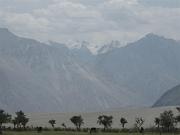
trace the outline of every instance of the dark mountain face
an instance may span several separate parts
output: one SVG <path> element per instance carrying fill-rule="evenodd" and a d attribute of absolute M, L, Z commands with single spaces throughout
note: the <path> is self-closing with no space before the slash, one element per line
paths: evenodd
<path fill-rule="evenodd" d="M 162 106 L 176 106 L 180 105 L 180 85 L 179 85 L 175 87 L 174 87 L 163 94 L 157 101 L 153 106 L 155 107 Z"/>
<path fill-rule="evenodd" d="M 10 32 L 6 29 L 0 29 L 0 102 L 0 106 L 4 109 L 10 111 L 24 110 L 30 112 L 50 112 L 61 111 L 65 112 L 70 111 L 94 111 L 127 106 L 138 106 L 151 105 L 164 93 L 166 89 L 170 88 L 176 85 L 180 82 L 180 59 L 180 45 L 176 41 L 150 34 L 136 42 L 125 47 L 113 49 L 110 51 L 96 56 L 91 54 L 85 46 L 77 50 L 68 49 L 65 45 L 53 42 L 49 45 L 30 39 L 18 37 Z"/>
<path fill-rule="evenodd" d="M 156 101 L 158 97 L 162 95 L 166 90 L 178 84 L 180 80 L 180 75 L 179 77 L 180 71 L 180 44 L 170 39 L 166 39 L 162 37 L 157 36 L 153 34 L 148 34 L 147 36 L 134 43 L 132 43 L 125 47 L 117 49 L 108 53 L 98 56 L 97 67 L 98 71 L 104 78 L 108 78 L 108 80 L 117 85 L 121 88 L 125 88 L 129 91 L 137 95 L 138 99 L 135 101 L 139 103 L 137 104 L 150 105 Z"/>

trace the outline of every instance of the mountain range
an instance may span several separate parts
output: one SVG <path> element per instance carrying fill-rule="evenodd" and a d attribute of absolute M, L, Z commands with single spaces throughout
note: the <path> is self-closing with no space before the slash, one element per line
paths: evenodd
<path fill-rule="evenodd" d="M 153 107 L 166 106 L 179 106 L 180 104 L 180 85 L 176 86 L 164 93 L 157 101 L 153 106 Z"/>
<path fill-rule="evenodd" d="M 74 112 L 97 111 L 128 106 L 150 106 L 154 104 L 157 99 L 169 89 L 179 84 L 180 80 L 180 43 L 174 40 L 165 38 L 154 34 L 149 34 L 135 42 L 129 44 L 124 47 L 108 47 L 111 49 L 100 49 L 101 51 L 96 55 L 92 54 L 90 50 L 84 44 L 79 48 L 68 48 L 65 44 L 61 44 L 56 42 L 42 43 L 38 41 L 31 39 L 20 37 L 12 33 L 7 29 L 1 27 L 0 32 L 0 107 L 8 111 L 12 111 L 23 110 L 27 112 Z"/>

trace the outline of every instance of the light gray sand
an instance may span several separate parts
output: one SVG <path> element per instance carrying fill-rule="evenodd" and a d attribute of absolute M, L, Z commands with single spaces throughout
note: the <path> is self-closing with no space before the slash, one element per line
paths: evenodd
<path fill-rule="evenodd" d="M 112 115 L 113 117 L 113 123 L 112 127 L 117 128 L 121 127 L 120 123 L 120 119 L 121 117 L 125 117 L 129 123 L 125 126 L 129 128 L 132 127 L 134 127 L 135 119 L 135 118 L 140 117 L 144 118 L 145 120 L 144 127 L 150 127 L 154 126 L 154 118 L 159 116 L 160 114 L 161 113 L 166 110 L 172 110 L 176 116 L 178 112 L 176 109 L 176 107 L 170 106 L 172 107 L 167 107 L 149 108 L 130 108 L 114 109 L 114 111 L 97 112 L 85 113 L 33 113 L 26 115 L 30 118 L 30 122 L 28 124 L 29 126 L 33 125 L 34 126 L 39 126 L 48 127 L 52 126 L 47 122 L 51 119 L 55 119 L 57 124 L 56 123 L 56 127 L 61 127 L 61 124 L 64 123 L 68 126 L 66 127 L 74 127 L 74 126 L 69 119 L 73 116 L 76 115 L 82 115 L 83 119 L 84 119 L 84 123 L 83 127 L 99 127 L 99 125 L 97 123 L 97 118 L 98 116 L 103 114 L 108 115 Z"/>

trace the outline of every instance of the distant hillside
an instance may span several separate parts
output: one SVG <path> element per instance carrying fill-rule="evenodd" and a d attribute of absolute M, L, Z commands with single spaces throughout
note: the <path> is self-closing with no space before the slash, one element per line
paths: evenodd
<path fill-rule="evenodd" d="M 55 112 L 59 111 L 64 112 L 71 112 L 88 111 L 103 110 L 108 108 L 113 107 L 128 105 L 130 99 L 123 96 L 120 98 L 122 92 L 118 93 L 116 89 L 106 82 L 104 82 L 98 78 L 94 71 L 89 67 L 91 62 L 91 66 L 94 58 L 90 52 L 84 47 L 80 48 L 80 50 L 69 50 L 65 45 L 52 42 L 48 45 L 37 41 L 32 39 L 25 38 L 19 37 L 12 33 L 7 29 L 0 29 L 0 99 L 0 109 L 4 109 L 13 112 L 19 110 L 23 110 L 27 112 Z"/>
<path fill-rule="evenodd" d="M 98 72 L 104 79 L 108 79 L 112 84 L 120 89 L 123 88 L 130 93 L 133 93 L 135 99 L 133 104 L 142 105 L 151 105 L 167 90 L 179 84 L 180 80 L 180 45 L 177 41 L 170 39 L 165 38 L 154 34 L 149 34 L 139 40 L 128 45 L 124 47 L 114 49 L 104 54 L 100 54 L 97 59 L 98 59 L 96 65 Z"/>
<path fill-rule="evenodd" d="M 21 109 L 27 112 L 82 112 L 97 111 L 128 106 L 150 106 L 168 89 L 176 85 L 180 82 L 180 46 L 179 42 L 152 34 L 149 34 L 139 40 L 124 47 L 106 47 L 104 52 L 97 55 L 92 54 L 85 45 L 84 45 L 79 48 L 69 49 L 66 45 L 53 42 L 47 44 L 31 39 L 19 37 L 12 33 L 7 29 L 0 29 L 0 108 L 13 112 Z"/>
<path fill-rule="evenodd" d="M 163 94 L 160 98 L 160 100 L 159 98 L 155 104 L 154 103 L 155 108 L 157 106 L 173 106 L 180 105 L 180 85 L 177 86 L 169 90 Z"/>

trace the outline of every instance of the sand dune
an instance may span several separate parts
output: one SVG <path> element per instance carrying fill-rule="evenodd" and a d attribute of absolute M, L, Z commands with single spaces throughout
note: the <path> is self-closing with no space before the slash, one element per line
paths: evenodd
<path fill-rule="evenodd" d="M 73 116 L 76 115 L 82 115 L 82 116 L 84 119 L 84 123 L 83 127 L 95 127 L 93 126 L 99 127 L 99 125 L 97 123 L 97 117 L 100 115 L 104 114 L 108 115 L 112 115 L 114 119 L 113 118 L 113 123 L 112 127 L 114 128 L 118 128 L 121 127 L 120 123 L 120 119 L 121 117 L 125 117 L 128 121 L 128 124 L 125 126 L 129 128 L 132 127 L 133 127 L 135 122 L 134 122 L 136 117 L 141 117 L 145 119 L 144 127 L 150 127 L 154 126 L 154 118 L 159 116 L 160 114 L 161 113 L 166 110 L 172 110 L 176 116 L 178 113 L 175 106 L 170 106 L 168 107 L 149 108 L 143 107 L 145 108 L 129 108 L 115 109 L 112 111 L 97 112 L 85 113 L 34 113 L 28 114 L 28 116 L 30 119 L 29 126 L 34 125 L 32 126 L 37 126 L 50 127 L 48 120 L 53 119 L 55 119 L 57 124 L 56 123 L 56 127 L 61 127 L 61 125 L 63 122 L 69 127 L 73 127 L 73 125 L 70 121 L 69 119 Z"/>

